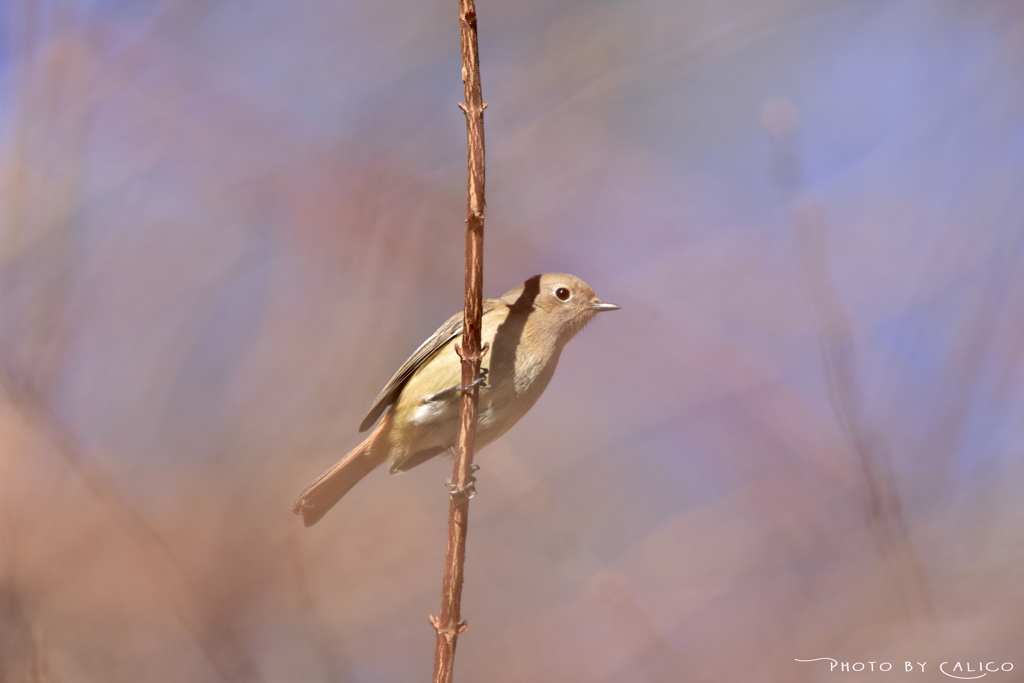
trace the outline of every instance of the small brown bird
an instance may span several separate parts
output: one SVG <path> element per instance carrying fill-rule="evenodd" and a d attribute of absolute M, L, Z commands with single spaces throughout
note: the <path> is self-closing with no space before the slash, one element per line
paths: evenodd
<path fill-rule="evenodd" d="M 304 489 L 292 507 L 293 512 L 302 515 L 306 526 L 314 525 L 338 500 L 369 472 L 387 460 L 391 474 L 403 472 L 454 446 L 457 436 L 461 381 L 461 362 L 453 347 L 460 342 L 463 329 L 463 312 L 454 315 L 410 356 L 379 394 L 359 430 L 368 430 L 387 408 L 391 408 L 367 439 Z M 526 414 L 546 388 L 555 370 L 563 347 L 598 312 L 620 309 L 617 305 L 601 302 L 591 287 L 575 276 L 557 273 L 534 276 L 498 299 L 483 300 L 482 344 L 489 348 L 480 365 L 486 381 L 479 393 L 475 446 L 478 450 L 501 436 Z"/>

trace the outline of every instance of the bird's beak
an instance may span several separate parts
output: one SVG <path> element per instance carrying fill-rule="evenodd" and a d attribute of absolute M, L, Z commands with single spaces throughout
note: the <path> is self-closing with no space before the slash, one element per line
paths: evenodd
<path fill-rule="evenodd" d="M 621 307 L 617 305 L 610 303 L 595 302 L 597 303 L 591 303 L 590 308 L 596 312 L 619 310 Z"/>

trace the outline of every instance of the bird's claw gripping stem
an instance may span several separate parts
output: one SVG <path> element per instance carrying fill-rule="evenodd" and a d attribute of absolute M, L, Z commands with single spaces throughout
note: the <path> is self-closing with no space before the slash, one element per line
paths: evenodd
<path fill-rule="evenodd" d="M 449 489 L 450 495 L 464 495 L 469 499 L 473 498 L 476 493 L 475 484 L 477 480 L 472 474 L 479 470 L 480 466 L 476 464 L 471 464 L 469 469 L 470 475 L 468 482 L 464 487 L 459 487 L 450 479 L 445 482 L 445 486 Z"/>
<path fill-rule="evenodd" d="M 486 380 L 486 376 L 487 368 L 481 368 L 482 375 L 477 379 L 468 385 L 459 386 L 461 391 L 467 391 L 472 388 L 478 386 L 484 389 L 490 389 L 491 387 Z"/>

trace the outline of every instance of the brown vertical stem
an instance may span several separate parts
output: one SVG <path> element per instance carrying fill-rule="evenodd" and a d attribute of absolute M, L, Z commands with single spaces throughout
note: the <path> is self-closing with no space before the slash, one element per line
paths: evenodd
<path fill-rule="evenodd" d="M 464 329 L 460 347 L 456 347 L 462 360 L 462 393 L 458 436 L 455 450 L 451 488 L 442 600 L 439 616 L 430 620 L 437 632 L 433 682 L 451 683 L 457 637 L 467 626 L 461 619 L 461 602 L 469 505 L 473 489 L 472 462 L 479 390 L 474 383 L 480 375 L 480 360 L 486 349 L 481 349 L 484 200 L 484 150 L 483 111 L 486 106 L 482 101 L 478 56 L 476 11 L 473 0 L 459 0 L 463 75 L 466 103 L 460 106 L 466 115 L 468 159 L 468 186 L 466 232 L 466 259 Z"/>

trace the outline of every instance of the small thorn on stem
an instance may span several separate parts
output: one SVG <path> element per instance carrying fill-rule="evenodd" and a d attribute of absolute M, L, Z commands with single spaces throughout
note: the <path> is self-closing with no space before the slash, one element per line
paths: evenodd
<path fill-rule="evenodd" d="M 476 356 L 472 356 L 464 350 L 462 346 L 458 344 L 455 344 L 454 349 L 461 360 L 466 361 L 482 360 L 483 358 L 489 350 L 489 343 L 484 343 L 479 352 Z"/>
<path fill-rule="evenodd" d="M 464 112 L 468 113 L 468 109 L 466 105 L 464 103 L 458 102 L 458 107 Z"/>
<path fill-rule="evenodd" d="M 440 633 L 441 629 L 440 623 L 437 617 L 430 615 L 429 618 L 429 622 L 436 632 Z"/>
<path fill-rule="evenodd" d="M 462 633 L 468 628 L 468 621 L 464 620 L 465 621 L 460 622 L 457 627 L 457 633 L 461 634 Z"/>

